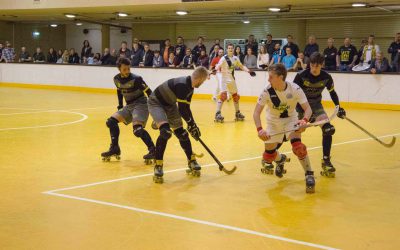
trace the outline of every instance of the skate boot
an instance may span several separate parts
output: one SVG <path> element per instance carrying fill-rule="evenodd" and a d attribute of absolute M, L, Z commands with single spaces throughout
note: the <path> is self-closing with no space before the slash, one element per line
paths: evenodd
<path fill-rule="evenodd" d="M 148 154 L 147 154 L 143 156 L 144 162 L 146 165 L 150 165 L 154 163 L 155 163 L 155 147 L 154 147 L 150 149 Z"/>
<path fill-rule="evenodd" d="M 306 189 L 306 193 L 314 193 L 315 191 L 315 185 L 314 172 L 312 171 L 307 171 L 305 174 Z"/>
<path fill-rule="evenodd" d="M 323 176 L 325 176 L 329 178 L 333 178 L 335 177 L 335 173 L 336 169 L 333 166 L 330 160 L 330 156 L 329 158 L 325 158 L 320 162 L 322 162 L 321 167 L 322 165 L 322 171 L 319 173 Z"/>
<path fill-rule="evenodd" d="M 261 171 L 263 174 L 267 174 L 272 175 L 274 171 L 274 165 L 271 163 L 266 162 L 263 158 L 261 161 L 262 165 Z"/>
<path fill-rule="evenodd" d="M 153 180 L 155 183 L 159 183 L 162 184 L 164 180 L 163 177 L 164 172 L 163 171 L 163 161 L 161 160 L 156 160 L 156 164 L 154 168 L 154 173 Z"/>
<path fill-rule="evenodd" d="M 121 153 L 119 145 L 116 145 L 110 144 L 110 147 L 108 151 L 101 153 L 102 160 L 106 162 L 109 162 L 112 156 L 113 158 L 113 156 L 118 160 L 120 160 L 120 155 Z"/>
<path fill-rule="evenodd" d="M 286 170 L 284 169 L 284 165 L 286 162 L 290 162 L 290 158 L 288 158 L 285 154 L 281 154 L 281 160 L 276 162 L 275 175 L 280 178 L 282 178 L 284 173 L 285 174 L 286 174 Z"/>
<path fill-rule="evenodd" d="M 201 174 L 200 169 L 201 171 L 201 166 L 197 163 L 196 158 L 197 157 L 193 154 L 188 162 L 188 168 L 190 168 L 186 170 L 186 173 L 196 177 L 199 177 Z"/>
<path fill-rule="evenodd" d="M 237 111 L 235 114 L 235 121 L 244 121 L 245 117 L 240 111 Z"/>
<path fill-rule="evenodd" d="M 219 123 L 223 123 L 224 121 L 224 117 L 222 116 L 220 111 L 219 111 L 215 114 L 215 118 L 214 122 Z"/>

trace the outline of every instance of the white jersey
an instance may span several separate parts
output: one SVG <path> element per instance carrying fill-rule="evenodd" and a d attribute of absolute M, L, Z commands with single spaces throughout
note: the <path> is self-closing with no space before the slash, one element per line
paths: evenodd
<path fill-rule="evenodd" d="M 269 83 L 258 99 L 258 104 L 263 106 L 267 106 L 266 111 L 267 121 L 278 121 L 286 118 L 290 118 L 292 120 L 297 120 L 297 115 L 296 107 L 297 103 L 302 104 L 306 103 L 307 99 L 303 91 L 297 84 L 290 82 L 286 82 L 287 86 L 284 91 L 279 91 L 275 90 L 275 92 L 280 101 L 280 103 L 278 107 L 275 106 L 271 98 L 270 94 L 268 90 L 273 87 Z"/>
<path fill-rule="evenodd" d="M 232 76 L 235 68 L 243 66 L 242 65 L 242 64 L 237 56 L 228 57 L 228 55 L 226 55 L 221 58 L 216 66 L 217 69 L 219 69 L 223 77 Z M 227 61 L 226 58 L 226 57 L 227 57 L 230 59 L 231 63 L 230 67 Z"/>

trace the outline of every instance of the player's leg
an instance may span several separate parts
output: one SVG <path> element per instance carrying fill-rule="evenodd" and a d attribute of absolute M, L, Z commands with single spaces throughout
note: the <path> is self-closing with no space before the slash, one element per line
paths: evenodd
<path fill-rule="evenodd" d="M 228 91 L 231 95 L 233 100 L 235 111 L 235 121 L 243 121 L 245 117 L 240 111 L 239 100 L 240 100 L 240 96 L 238 93 L 237 87 L 235 79 L 232 78 L 227 85 Z"/>
<path fill-rule="evenodd" d="M 111 143 L 109 149 L 101 154 L 103 161 L 110 161 L 111 157 L 115 156 L 118 159 L 120 159 L 121 151 L 119 145 L 119 136 L 120 132 L 118 123 L 123 122 L 126 124 L 125 116 L 129 119 L 129 111 L 127 107 L 125 106 L 124 108 L 118 111 L 108 118 L 106 122 L 106 125 L 109 129 L 109 131 L 111 139 Z"/>
<path fill-rule="evenodd" d="M 224 118 L 221 113 L 221 111 L 223 104 L 227 99 L 227 94 L 226 79 L 221 76 L 219 78 L 219 88 L 220 90 L 219 95 L 216 106 L 215 122 L 219 122 L 222 123 L 224 122 Z"/>

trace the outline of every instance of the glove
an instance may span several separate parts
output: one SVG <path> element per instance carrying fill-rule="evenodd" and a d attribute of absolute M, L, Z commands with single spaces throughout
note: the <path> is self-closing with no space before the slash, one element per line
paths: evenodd
<path fill-rule="evenodd" d="M 117 110 L 119 110 L 123 108 L 123 105 L 119 105 L 118 107 L 117 105 Z"/>
<path fill-rule="evenodd" d="M 257 74 L 253 71 L 249 71 L 250 76 L 255 77 L 256 75 Z"/>
<path fill-rule="evenodd" d="M 346 115 L 346 111 L 342 108 L 340 106 L 337 114 L 337 115 L 339 118 L 344 119 Z"/>
<path fill-rule="evenodd" d="M 192 124 L 189 124 L 187 129 L 191 135 L 195 140 L 198 140 L 200 138 L 201 134 L 201 133 L 199 129 L 195 123 L 190 123 Z"/>

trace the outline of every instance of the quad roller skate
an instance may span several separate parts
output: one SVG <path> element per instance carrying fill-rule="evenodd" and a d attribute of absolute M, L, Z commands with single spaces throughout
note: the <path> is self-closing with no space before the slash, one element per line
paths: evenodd
<path fill-rule="evenodd" d="M 272 175 L 274 172 L 274 165 L 271 163 L 266 162 L 263 158 L 261 161 L 262 165 L 261 171 L 263 174 L 267 174 Z"/>
<path fill-rule="evenodd" d="M 235 114 L 235 121 L 244 121 L 245 117 L 240 111 L 237 111 Z"/>
<path fill-rule="evenodd" d="M 201 166 L 197 163 L 196 159 L 196 155 L 192 155 L 191 159 L 188 162 L 188 169 L 186 171 L 187 174 L 195 177 L 199 177 L 201 174 L 200 169 L 201 171 Z"/>
<path fill-rule="evenodd" d="M 149 153 L 143 156 L 144 162 L 146 165 L 150 165 L 154 163 L 155 163 L 155 148 L 151 148 L 149 151 Z"/>
<path fill-rule="evenodd" d="M 315 191 L 315 185 L 314 172 L 312 171 L 307 171 L 305 174 L 306 189 L 306 193 L 314 193 Z"/>
<path fill-rule="evenodd" d="M 106 162 L 109 162 L 111 158 L 111 157 L 115 157 L 118 161 L 119 160 L 121 159 L 120 154 L 121 156 L 121 153 L 119 145 L 115 145 L 111 144 L 109 150 L 105 152 L 101 153 L 102 160 Z"/>
<path fill-rule="evenodd" d="M 280 178 L 282 178 L 285 173 L 286 175 L 286 169 L 284 169 L 284 165 L 286 162 L 290 162 L 290 158 L 288 158 L 285 154 L 281 154 L 281 160 L 276 162 L 275 173 L 276 176 Z"/>
<path fill-rule="evenodd" d="M 325 176 L 329 178 L 334 178 L 335 176 L 335 172 L 336 170 L 332 164 L 330 160 L 330 156 L 329 158 L 325 158 L 320 162 L 322 162 L 321 167 L 322 165 L 322 171 L 319 173 L 323 176 Z"/>
<path fill-rule="evenodd" d="M 214 122 L 219 123 L 223 123 L 224 121 L 224 117 L 222 116 L 220 111 L 219 111 L 215 114 L 215 118 Z"/>
<path fill-rule="evenodd" d="M 154 172 L 153 181 L 156 183 L 162 184 L 164 182 L 163 175 L 164 174 L 163 169 L 163 164 L 161 159 L 161 161 L 157 161 L 156 159 L 156 164 L 154 168 Z"/>

